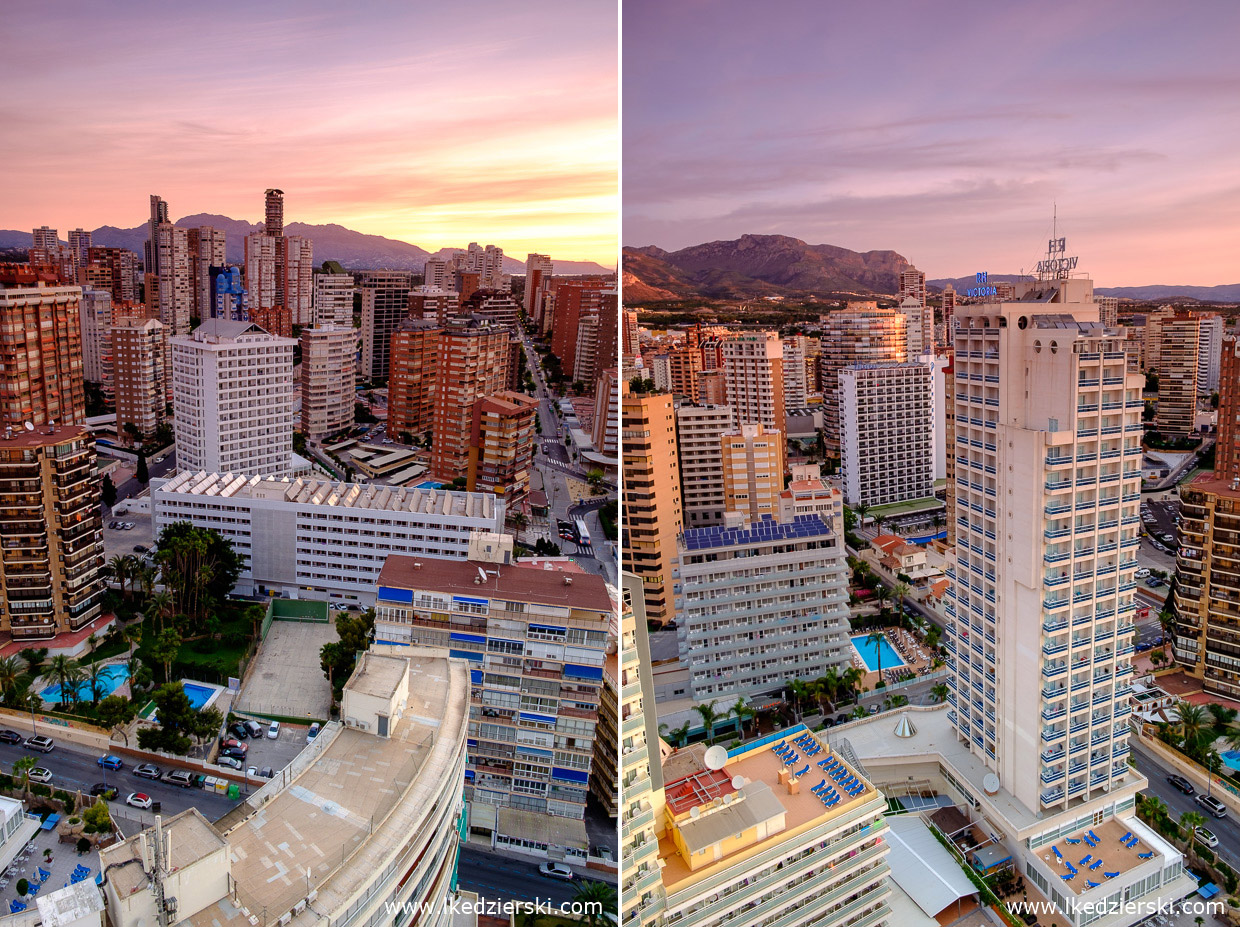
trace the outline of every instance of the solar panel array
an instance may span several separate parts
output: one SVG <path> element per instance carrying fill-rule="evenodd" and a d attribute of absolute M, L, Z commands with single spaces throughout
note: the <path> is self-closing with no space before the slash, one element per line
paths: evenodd
<path fill-rule="evenodd" d="M 686 530 L 683 537 L 686 550 L 704 550 L 718 547 L 768 543 L 775 541 L 805 539 L 832 534 L 831 530 L 817 514 L 796 516 L 793 521 L 780 523 L 768 515 L 745 527 L 733 527 L 717 526 Z"/>

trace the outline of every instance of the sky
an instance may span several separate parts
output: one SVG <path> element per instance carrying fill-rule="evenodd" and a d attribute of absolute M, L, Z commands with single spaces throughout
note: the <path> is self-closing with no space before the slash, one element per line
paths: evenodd
<path fill-rule="evenodd" d="M 798 0 L 761 7 L 737 0 L 625 0 L 623 16 L 623 245 L 677 248 L 746 234 L 782 234 L 859 251 L 895 250 L 933 278 L 1028 271 L 1043 257 L 1054 228 L 1098 286 L 1240 283 L 1240 5 L 1231 0 L 1201 0 L 1186 4 L 1142 0 L 925 2 L 882 0 L 856 3 Z"/>
<path fill-rule="evenodd" d="M 202 212 L 261 222 L 266 187 L 285 191 L 285 222 L 332 223 L 434 249 L 477 242 L 496 244 L 521 260 L 529 250 L 614 267 L 618 245 L 618 18 L 615 2 L 552 0 L 511 3 L 476 0 L 468 4 L 388 2 L 222 2 L 203 4 L 45 0 L 8 0 L 4 15 L 5 53 L 0 59 L 0 159 L 6 179 L 0 228 L 23 230 L 46 224 L 59 229 L 136 226 L 147 220 L 150 193 L 164 196 L 173 219 Z"/>

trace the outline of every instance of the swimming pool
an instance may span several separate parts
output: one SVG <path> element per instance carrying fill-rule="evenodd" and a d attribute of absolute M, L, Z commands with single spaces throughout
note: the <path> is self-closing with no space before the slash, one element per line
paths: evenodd
<path fill-rule="evenodd" d="M 881 652 L 881 666 L 884 671 L 906 665 L 904 661 L 891 646 L 885 635 L 877 649 L 874 643 L 868 639 L 868 635 L 858 635 L 851 638 L 852 644 L 862 659 L 868 671 L 873 672 L 878 670 L 879 656 Z"/>
<path fill-rule="evenodd" d="M 1234 772 L 1240 771 L 1240 750 L 1230 750 L 1219 754 L 1224 765 Z"/>
<path fill-rule="evenodd" d="M 129 678 L 129 669 L 124 664 L 110 664 L 102 668 L 100 676 L 99 697 L 103 698 L 111 694 Z M 63 697 L 59 684 L 42 689 L 39 694 L 43 701 L 50 704 L 58 704 L 68 700 Z M 77 701 L 90 701 L 93 697 L 91 686 L 87 679 L 69 687 Z"/>
<path fill-rule="evenodd" d="M 203 685 L 182 681 L 183 688 L 189 700 L 192 710 L 199 710 L 212 700 L 219 689 L 218 687 Z"/>
<path fill-rule="evenodd" d="M 428 480 L 417 483 L 413 488 L 418 489 L 424 489 L 437 490 L 442 488 L 444 484 L 433 480 Z"/>

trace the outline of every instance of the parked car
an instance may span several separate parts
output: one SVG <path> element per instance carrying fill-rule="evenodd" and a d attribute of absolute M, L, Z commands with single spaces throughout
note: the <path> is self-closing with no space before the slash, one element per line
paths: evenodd
<path fill-rule="evenodd" d="M 273 767 L 262 767 L 258 773 L 259 777 L 267 779 L 273 778 L 275 773 Z"/>
<path fill-rule="evenodd" d="M 151 797 L 143 793 L 132 793 L 127 796 L 125 804 L 142 809 L 150 809 L 152 805 L 152 801 Z"/>
<path fill-rule="evenodd" d="M 216 759 L 216 765 L 238 770 L 242 769 L 244 765 L 240 759 L 226 755 L 222 755 Z"/>
<path fill-rule="evenodd" d="M 193 774 L 186 770 L 176 769 L 169 771 L 164 777 L 164 781 L 169 784 L 178 786 L 182 788 L 190 788 L 193 784 Z"/>
<path fill-rule="evenodd" d="M 220 756 L 225 757 L 231 757 L 243 760 L 246 758 L 248 750 L 243 745 L 239 747 L 230 747 L 221 751 Z"/>
<path fill-rule="evenodd" d="M 1195 794 L 1195 789 L 1187 779 L 1178 775 L 1170 775 L 1166 777 L 1168 783 L 1186 795 L 1191 795 Z"/>
<path fill-rule="evenodd" d="M 54 747 L 54 741 L 50 738 L 43 735 L 35 735 L 25 739 L 24 746 L 29 749 L 44 753 L 50 753 Z"/>
<path fill-rule="evenodd" d="M 561 863 L 551 862 L 540 864 L 539 871 L 543 876 L 569 881 L 574 880 L 574 873 L 569 867 Z"/>
<path fill-rule="evenodd" d="M 113 755 L 107 755 L 97 759 L 97 765 L 103 768 L 111 770 L 118 770 L 123 769 L 124 765 L 120 758 Z"/>
<path fill-rule="evenodd" d="M 0 743 L 13 744 L 18 744 L 22 742 L 23 738 L 18 732 L 6 729 L 7 730 L 0 730 Z"/>
<path fill-rule="evenodd" d="M 1147 586 L 1151 588 L 1155 588 L 1160 587 L 1164 583 L 1157 577 L 1152 576 L 1145 581 Z"/>
<path fill-rule="evenodd" d="M 1219 842 L 1218 838 L 1211 832 L 1203 827 L 1197 827 L 1194 832 L 1196 839 L 1207 847 L 1213 848 L 1218 846 Z"/>
<path fill-rule="evenodd" d="M 162 774 L 160 768 L 152 764 L 140 764 L 132 770 L 133 775 L 142 778 L 156 780 L 160 779 Z"/>
<path fill-rule="evenodd" d="M 136 553 L 144 554 L 148 552 L 148 547 L 144 545 L 138 544 L 133 547 L 133 551 Z"/>
<path fill-rule="evenodd" d="M 239 721 L 229 725 L 228 730 L 233 736 L 240 740 L 244 740 L 250 735 L 246 727 L 242 722 Z"/>
<path fill-rule="evenodd" d="M 1194 800 L 1216 818 L 1222 818 L 1226 817 L 1227 811 L 1225 805 L 1218 799 L 1212 796 L 1197 794 Z"/>
<path fill-rule="evenodd" d="M 1141 568 L 1134 572 L 1134 576 L 1137 578 L 1143 578 L 1147 577 L 1151 575 L 1151 570 L 1148 568 Z"/>
<path fill-rule="evenodd" d="M 243 724 L 249 736 L 256 739 L 263 737 L 263 728 L 256 720 L 246 720 Z"/>
<path fill-rule="evenodd" d="M 50 783 L 53 777 L 52 773 L 48 768 L 36 766 L 31 769 L 28 774 L 29 779 L 34 782 L 45 783 Z"/>
<path fill-rule="evenodd" d="M 318 722 L 314 722 L 309 728 L 306 739 L 307 745 L 314 740 L 320 732 L 321 726 Z"/>
<path fill-rule="evenodd" d="M 233 738 L 221 738 L 220 743 L 221 750 L 233 747 L 243 746 L 243 742 Z"/>
<path fill-rule="evenodd" d="M 270 725 L 267 732 L 267 737 L 270 739 L 278 739 L 280 730 L 280 722 L 274 720 Z"/>
<path fill-rule="evenodd" d="M 112 800 L 116 798 L 118 794 L 118 789 L 114 786 L 107 785 L 106 783 L 96 783 L 91 787 L 90 792 L 91 796 L 101 797 L 107 800 Z"/>

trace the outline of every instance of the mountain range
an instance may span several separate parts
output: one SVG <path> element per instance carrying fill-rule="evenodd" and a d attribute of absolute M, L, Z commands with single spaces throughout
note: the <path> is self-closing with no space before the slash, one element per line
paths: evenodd
<path fill-rule="evenodd" d="M 1174 285 L 1152 285 L 1132 287 L 1095 287 L 1096 294 L 1143 302 L 1167 300 L 1194 300 L 1206 302 L 1240 302 L 1240 283 L 1228 285 L 1208 286 Z M 926 281 L 928 289 L 941 291 L 944 286 L 950 283 L 959 293 L 977 285 L 974 276 L 956 278 L 945 278 Z M 998 282 L 1012 282 L 1022 279 L 1019 275 L 988 274 L 988 282 L 992 284 Z"/>
<path fill-rule="evenodd" d="M 421 272 L 428 257 L 447 256 L 460 248 L 442 248 L 435 252 L 401 241 L 354 231 L 337 224 L 317 225 L 295 222 L 285 225 L 285 234 L 304 236 L 314 241 L 315 264 L 334 259 L 347 269 L 389 269 Z M 180 227 L 211 226 L 226 231 L 226 258 L 231 263 L 240 263 L 244 256 L 244 236 L 262 229 L 264 225 L 212 214 L 196 214 L 178 219 L 174 224 Z M 142 256 L 148 227 L 144 224 L 129 230 L 106 225 L 92 231 L 92 241 L 95 246 L 126 248 Z M 594 262 L 554 261 L 555 275 L 608 274 L 612 272 Z M 32 242 L 30 231 L 0 230 L 0 248 L 28 248 Z M 503 269 L 505 273 L 524 274 L 525 266 L 522 260 L 505 255 Z"/>
<path fill-rule="evenodd" d="M 654 246 L 623 248 L 624 296 L 626 303 L 697 296 L 743 299 L 775 295 L 800 295 L 838 293 L 895 293 L 899 273 L 910 266 L 906 258 L 893 251 L 858 252 L 827 244 L 812 245 L 792 237 L 776 235 L 745 235 L 736 240 L 710 242 L 670 252 Z"/>

